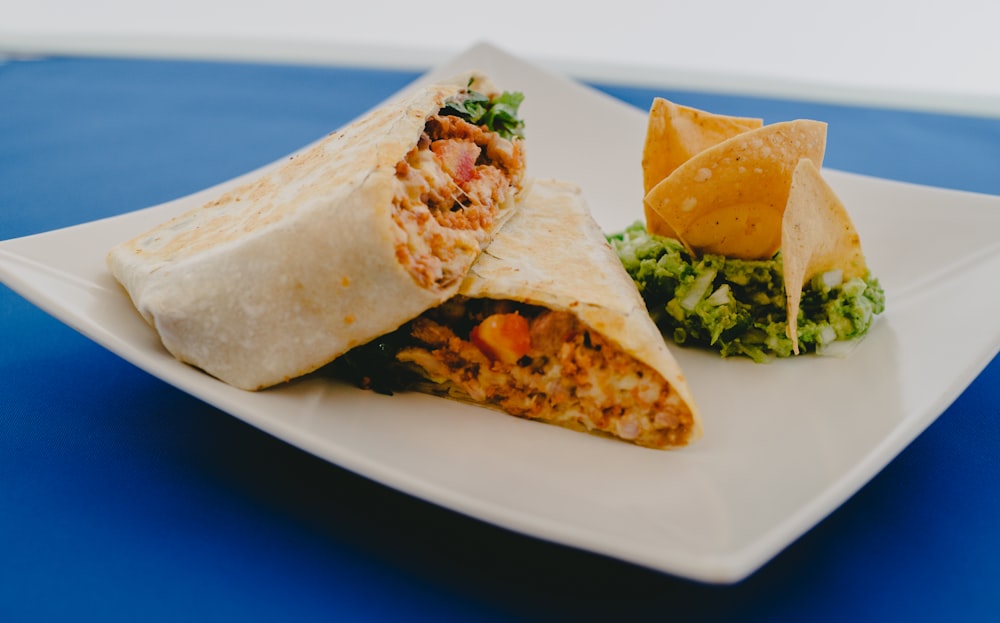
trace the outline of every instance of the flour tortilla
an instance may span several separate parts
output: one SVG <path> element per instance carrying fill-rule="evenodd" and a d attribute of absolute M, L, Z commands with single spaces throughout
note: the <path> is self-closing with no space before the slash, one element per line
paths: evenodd
<path fill-rule="evenodd" d="M 391 330 L 453 295 L 482 248 L 471 232 L 453 244 L 461 274 L 449 283 L 419 284 L 397 259 L 395 249 L 401 235 L 391 216 L 396 183 L 395 166 L 417 143 L 427 119 L 438 112 L 446 100 L 469 85 L 470 74 L 449 83 L 429 86 L 373 111 L 259 177 L 112 250 L 107 257 L 110 270 L 128 292 L 136 308 L 156 330 L 168 352 L 230 384 L 248 390 L 261 389 L 313 371 L 348 350 Z M 476 75 L 475 90 L 490 94 L 492 87 L 486 78 Z M 514 208 L 505 205 L 489 236 Z"/>

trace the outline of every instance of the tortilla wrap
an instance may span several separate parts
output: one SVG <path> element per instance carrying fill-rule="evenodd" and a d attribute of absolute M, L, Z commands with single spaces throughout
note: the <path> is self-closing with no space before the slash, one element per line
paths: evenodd
<path fill-rule="evenodd" d="M 378 108 L 252 180 L 111 250 L 107 265 L 171 354 L 230 384 L 248 390 L 261 389 L 313 371 L 353 347 L 391 330 L 454 295 L 474 260 L 512 210 L 523 170 L 523 154 L 501 197 L 475 228 L 452 228 L 437 224 L 437 216 L 424 218 L 409 208 L 415 186 L 428 176 L 412 158 L 428 123 L 449 99 L 464 93 L 467 86 L 487 95 L 494 94 L 486 77 L 466 75 L 450 83 L 425 87 L 400 100 Z M 449 218 L 461 213 L 456 202 Z M 421 155 L 431 156 L 424 140 Z M 439 163 L 434 175 L 445 177 Z M 403 169 L 410 177 L 401 182 Z"/>
<path fill-rule="evenodd" d="M 509 220 L 473 266 L 454 300 L 421 316 L 445 323 L 456 300 L 471 306 L 485 300 L 526 304 L 514 313 L 540 318 L 536 305 L 548 320 L 561 318 L 545 311 L 564 312 L 574 319 L 551 322 L 564 333 L 587 333 L 574 347 L 557 334 L 557 344 L 544 354 L 534 342 L 546 341 L 541 321 L 530 320 L 532 347 L 512 365 L 485 362 L 457 330 L 463 346 L 447 342 L 401 349 L 396 358 L 415 366 L 454 396 L 498 407 L 513 414 L 581 430 L 604 433 L 645 446 L 660 448 L 683 446 L 701 437 L 701 420 L 686 379 L 649 315 L 639 292 L 589 212 L 578 186 L 555 180 L 535 180 L 527 190 L 517 213 Z M 540 359 L 560 360 L 559 376 L 547 375 L 541 388 L 534 387 L 529 377 Z M 644 402 L 636 397 L 660 384 L 665 394 Z M 421 331 L 435 338 L 433 330 L 419 327 L 420 319 L 410 325 L 419 340 Z M 617 351 L 622 355 L 606 366 L 596 361 Z M 507 395 L 511 392 L 525 392 L 526 400 Z M 616 389 L 605 393 L 600 387 L 606 383 Z M 647 401 L 666 408 L 643 408 Z M 454 358 L 465 359 L 466 371 Z M 476 328 L 468 340 L 476 343 Z M 598 394 L 595 404 L 584 403 Z M 593 375 L 583 368 L 593 364 Z"/>

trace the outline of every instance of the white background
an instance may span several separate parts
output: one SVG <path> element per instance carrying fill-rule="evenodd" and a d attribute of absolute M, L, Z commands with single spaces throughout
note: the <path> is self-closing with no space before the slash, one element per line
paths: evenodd
<path fill-rule="evenodd" d="M 474 3 L 365 0 L 347 3 L 330 0 L 0 0 L 0 57 L 56 53 L 115 54 L 382 65 L 404 68 L 427 68 L 478 41 L 488 41 L 526 59 L 579 77 L 632 83 L 808 97 L 1000 116 L 1000 2 L 993 0 L 832 0 L 818 3 L 805 0 L 598 1 L 554 2 L 507 0 Z"/>

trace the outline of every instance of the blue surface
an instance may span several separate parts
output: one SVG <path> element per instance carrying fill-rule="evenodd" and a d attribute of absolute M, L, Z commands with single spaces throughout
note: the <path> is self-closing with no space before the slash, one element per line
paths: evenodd
<path fill-rule="evenodd" d="M 1000 458 L 1000 364 L 995 360 L 936 422 L 860 492 L 753 576 L 734 586 L 703 585 L 507 532 L 392 491 L 297 450 L 189 397 L 117 358 L 0 286 L 0 620 L 472 621 L 641 619 L 773 621 L 1000 620 Z M 121 213 L 181 196 L 278 158 L 345 122 L 415 77 L 412 73 L 292 66 L 60 58 L 0 64 L 0 240 Z M 1000 195 L 1000 120 L 669 91 L 605 87 L 609 93 L 645 108 L 656 94 L 709 110 L 778 119 L 812 117 L 831 122 L 827 166 L 892 178 Z"/>

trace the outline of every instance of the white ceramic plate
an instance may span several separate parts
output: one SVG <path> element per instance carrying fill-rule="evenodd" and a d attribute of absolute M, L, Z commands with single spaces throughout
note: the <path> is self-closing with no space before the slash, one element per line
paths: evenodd
<path fill-rule="evenodd" d="M 108 248 L 217 193 L 217 188 L 151 208 L 66 229 L 0 243 L 0 276 L 10 287 L 67 324 L 157 377 L 287 442 L 386 485 L 499 526 L 697 580 L 729 583 L 747 576 L 842 503 L 893 458 L 959 395 L 1000 349 L 1000 291 L 990 286 L 1000 272 L 1000 198 L 869 179 L 828 170 L 825 174 L 853 214 L 871 266 L 886 289 L 888 309 L 863 343 L 846 358 L 806 357 L 764 365 L 675 348 L 703 412 L 706 436 L 692 447 L 677 451 L 654 451 L 423 395 L 378 396 L 316 376 L 274 390 L 251 394 L 227 386 L 171 358 L 104 268 Z M 422 79 L 429 80 L 470 68 L 486 70 L 501 86 L 526 92 L 523 110 L 530 135 L 529 166 L 536 177 L 559 177 L 580 183 L 598 222 L 610 232 L 641 218 L 640 154 L 645 128 L 645 113 L 559 76 L 551 75 L 488 46 L 476 46 Z"/>

